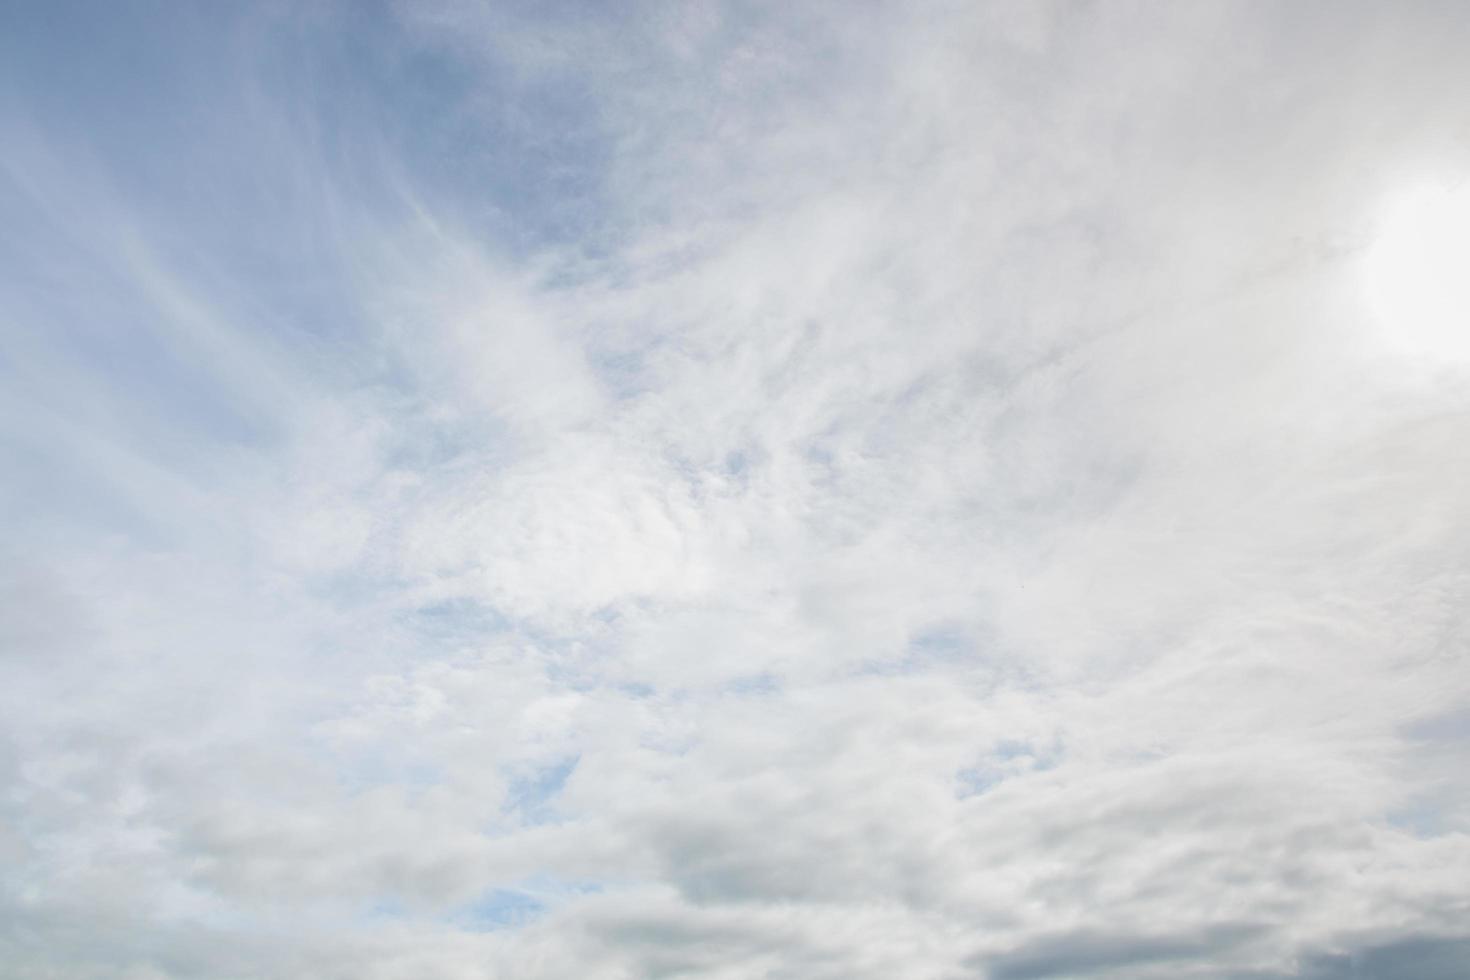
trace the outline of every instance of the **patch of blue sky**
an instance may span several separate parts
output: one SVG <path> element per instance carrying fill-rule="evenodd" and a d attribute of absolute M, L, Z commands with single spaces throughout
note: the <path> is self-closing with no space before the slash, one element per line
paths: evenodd
<path fill-rule="evenodd" d="M 33 426 L 23 431 L 0 431 L 0 446 L 9 464 L 4 480 L 0 480 L 0 524 L 13 548 L 42 527 L 47 528 L 45 544 L 49 547 L 61 546 L 70 535 L 72 544 L 81 544 L 96 551 L 109 534 L 125 533 L 130 540 L 149 546 L 161 546 L 180 541 L 181 534 L 134 493 L 120 492 L 104 477 L 105 470 L 98 461 L 76 453 L 57 453 L 52 442 L 58 432 Z M 52 523 L 56 514 L 67 519 L 61 536 Z"/>
<path fill-rule="evenodd" d="M 518 928 L 533 921 L 565 901 L 603 891 L 603 884 L 591 881 L 574 881 L 543 873 L 525 879 L 507 887 L 497 887 L 484 892 L 474 900 L 454 908 L 446 918 L 449 923 L 465 931 L 484 932 Z"/>
<path fill-rule="evenodd" d="M 170 270 L 238 311 L 255 336 L 278 335 L 307 357 L 312 337 L 332 341 L 332 370 L 370 372 L 385 366 L 353 345 L 372 339 L 372 309 L 363 306 L 361 280 L 372 268 L 371 242 L 394 249 L 422 208 L 461 227 L 472 239 L 511 259 L 555 247 L 583 247 L 605 215 L 601 187 L 611 147 L 584 81 L 523 77 L 478 54 L 419 39 L 385 4 L 367 3 L 300 11 L 222 5 L 186 8 L 143 2 L 98 5 L 61 2 L 11 9 L 0 33 L 0 87 L 31 93 L 23 117 L 0 101 L 0 120 L 9 131 L 45 132 L 45 156 L 64 165 L 46 177 L 64 198 L 85 187 L 99 201 L 126 202 L 127 214 L 94 214 L 96 229 L 137 226 Z M 30 240 L 43 223 L 33 216 L 11 230 Z"/>
<path fill-rule="evenodd" d="M 1419 839 L 1430 839 L 1452 833 L 1470 830 L 1466 820 L 1456 818 L 1460 811 L 1451 799 L 1437 798 L 1437 794 L 1430 793 L 1414 797 L 1403 805 L 1388 811 L 1385 821 L 1392 827 Z"/>
<path fill-rule="evenodd" d="M 967 627 L 951 623 L 935 623 L 913 632 L 905 645 L 890 655 L 865 662 L 858 674 L 895 675 L 911 674 L 959 664 L 978 662 L 980 658 L 979 644 L 974 632 Z"/>
<path fill-rule="evenodd" d="M 658 696 L 658 689 L 648 683 L 632 682 L 623 682 L 611 685 L 611 690 L 623 696 L 633 700 L 646 700 Z"/>
<path fill-rule="evenodd" d="M 108 243 L 110 214 L 97 215 L 95 227 L 87 213 L 57 214 L 57 201 L 43 199 L 55 189 L 21 186 L 34 178 L 31 169 L 51 170 L 47 154 L 21 161 L 13 182 L 0 173 L 0 220 L 13 234 L 0 237 L 0 260 L 9 272 L 0 288 L 0 310 L 9 331 L 5 354 L 0 355 L 0 383 L 9 392 L 100 432 L 130 432 L 136 451 L 176 468 L 188 468 L 204 445 L 257 446 L 271 441 L 281 429 L 276 405 L 197 336 L 180 337 L 191 324 L 184 309 L 170 308 L 155 286 L 140 280 L 129 256 L 118 256 Z"/>
<path fill-rule="evenodd" d="M 490 635 L 506 632 L 512 628 L 510 621 L 491 605 L 468 597 L 447 599 L 427 606 L 420 607 L 405 614 L 403 620 L 414 634 L 439 645 L 469 640 L 478 640 Z"/>
<path fill-rule="evenodd" d="M 607 211 L 604 185 L 613 144 L 586 76 L 580 73 L 529 72 L 501 63 L 487 51 L 434 43 L 430 38 L 413 38 L 398 17 L 374 5 L 339 15 L 341 22 L 320 26 L 311 34 L 312 50 L 318 50 L 323 31 L 339 36 L 339 61 L 329 66 L 326 86 L 316 86 L 322 118 L 344 118 L 335 108 L 345 99 L 362 128 L 391 147 L 417 194 L 433 188 L 434 197 L 423 202 L 452 215 L 481 241 L 493 242 L 506 256 L 528 256 L 550 247 L 586 249 L 594 247 Z M 351 147 L 359 134 L 344 132 L 337 138 Z"/>
<path fill-rule="evenodd" d="M 782 688 L 780 678 L 775 674 L 768 672 L 738 677 L 726 683 L 723 687 L 724 693 L 741 697 L 769 697 L 780 693 Z"/>
<path fill-rule="evenodd" d="M 197 124 L 236 81 L 222 59 L 220 24 L 213 19 L 226 8 L 194 5 L 183 7 L 154 0 L 140 0 L 100 5 L 79 0 L 55 0 L 47 4 L 6 4 L 0 32 L 0 70 L 10 92 L 24 91 L 31 114 L 51 131 L 83 138 L 119 177 L 142 176 L 146 162 L 162 163 L 170 148 L 191 137 Z M 149 106 L 160 111 L 140 112 L 139 106 Z"/>
<path fill-rule="evenodd" d="M 450 923 L 465 931 L 483 932 L 523 926 L 539 916 L 548 908 L 541 900 L 526 892 L 512 889 L 493 889 L 472 902 L 456 908 L 447 918 Z"/>
<path fill-rule="evenodd" d="M 557 819 L 556 800 L 580 761 L 580 755 L 573 755 L 550 764 L 511 775 L 502 809 L 506 814 L 514 814 L 527 824 L 543 824 Z"/>
<path fill-rule="evenodd" d="M 959 800 L 985 794 L 1008 780 L 1050 770 L 1058 764 L 1061 749 L 1056 745 L 1046 746 L 1024 741 L 1002 740 L 994 745 L 985 758 L 973 766 L 962 768 L 955 773 L 955 795 Z"/>
<path fill-rule="evenodd" d="M 955 775 L 955 795 L 959 800 L 982 795 L 999 785 L 1007 778 L 1006 774 L 997 770 L 984 767 L 969 767 L 957 771 Z"/>
<path fill-rule="evenodd" d="M 605 389 L 613 398 L 624 401 L 632 399 L 650 390 L 652 385 L 646 366 L 647 350 L 614 350 L 593 352 L 588 359 L 589 367 L 595 372 Z"/>
<path fill-rule="evenodd" d="M 365 913 L 365 918 L 374 923 L 398 921 L 410 917 L 410 911 L 402 899 L 396 896 L 382 896 L 371 903 Z"/>
<path fill-rule="evenodd" d="M 909 656 L 925 660 L 951 660 L 971 657 L 978 648 L 973 632 L 963 626 L 941 622 L 922 629 L 909 638 Z"/>

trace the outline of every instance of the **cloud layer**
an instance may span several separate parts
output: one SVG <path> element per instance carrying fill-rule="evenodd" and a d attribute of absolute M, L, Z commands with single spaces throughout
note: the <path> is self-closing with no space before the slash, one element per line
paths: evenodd
<path fill-rule="evenodd" d="M 1453 4 L 353 4 L 258 4 L 215 12 L 141 1 L 120 5 L 20 3 L 0 25 L 0 515 L 0 974 L 29 978 L 1037 978 L 1052 977 L 1451 978 L 1470 955 L 1470 627 L 1470 368 L 1463 341 L 1408 353 L 1368 300 L 1366 264 L 1394 194 L 1470 174 L 1465 19 Z"/>

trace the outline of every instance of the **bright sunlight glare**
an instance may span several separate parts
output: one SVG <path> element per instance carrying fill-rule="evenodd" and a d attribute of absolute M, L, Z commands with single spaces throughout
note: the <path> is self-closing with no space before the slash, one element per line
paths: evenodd
<path fill-rule="evenodd" d="M 1387 208 L 1381 230 L 1367 257 L 1369 301 L 1385 331 L 1384 341 L 1405 355 L 1437 359 L 1470 359 L 1470 188 L 1463 185 L 1455 188 L 1422 187 L 1400 197 Z"/>

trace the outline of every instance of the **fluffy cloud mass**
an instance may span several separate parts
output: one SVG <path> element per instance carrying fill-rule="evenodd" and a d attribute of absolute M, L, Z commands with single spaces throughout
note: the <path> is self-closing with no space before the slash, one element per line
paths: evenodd
<path fill-rule="evenodd" d="M 1424 262 L 1383 255 L 1442 213 L 1470 176 L 1470 22 L 1455 4 L 813 3 L 36 3 L 0 13 L 0 976 L 131 980 L 585 978 L 1025 980 L 1062 977 L 1451 980 L 1470 962 L 1470 309 L 1433 277 L 1470 276 L 1470 227 L 1437 231 Z"/>

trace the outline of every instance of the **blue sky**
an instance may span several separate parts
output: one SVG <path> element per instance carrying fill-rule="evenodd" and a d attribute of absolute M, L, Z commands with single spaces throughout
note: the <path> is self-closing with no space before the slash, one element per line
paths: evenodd
<path fill-rule="evenodd" d="M 1470 475 L 1470 206 L 1464 18 L 1455 4 L 812 3 L 10 3 L 0 17 L 0 972 L 23 978 L 709 978 L 1449 978 L 1470 956 L 1470 670 L 1466 667 Z"/>

